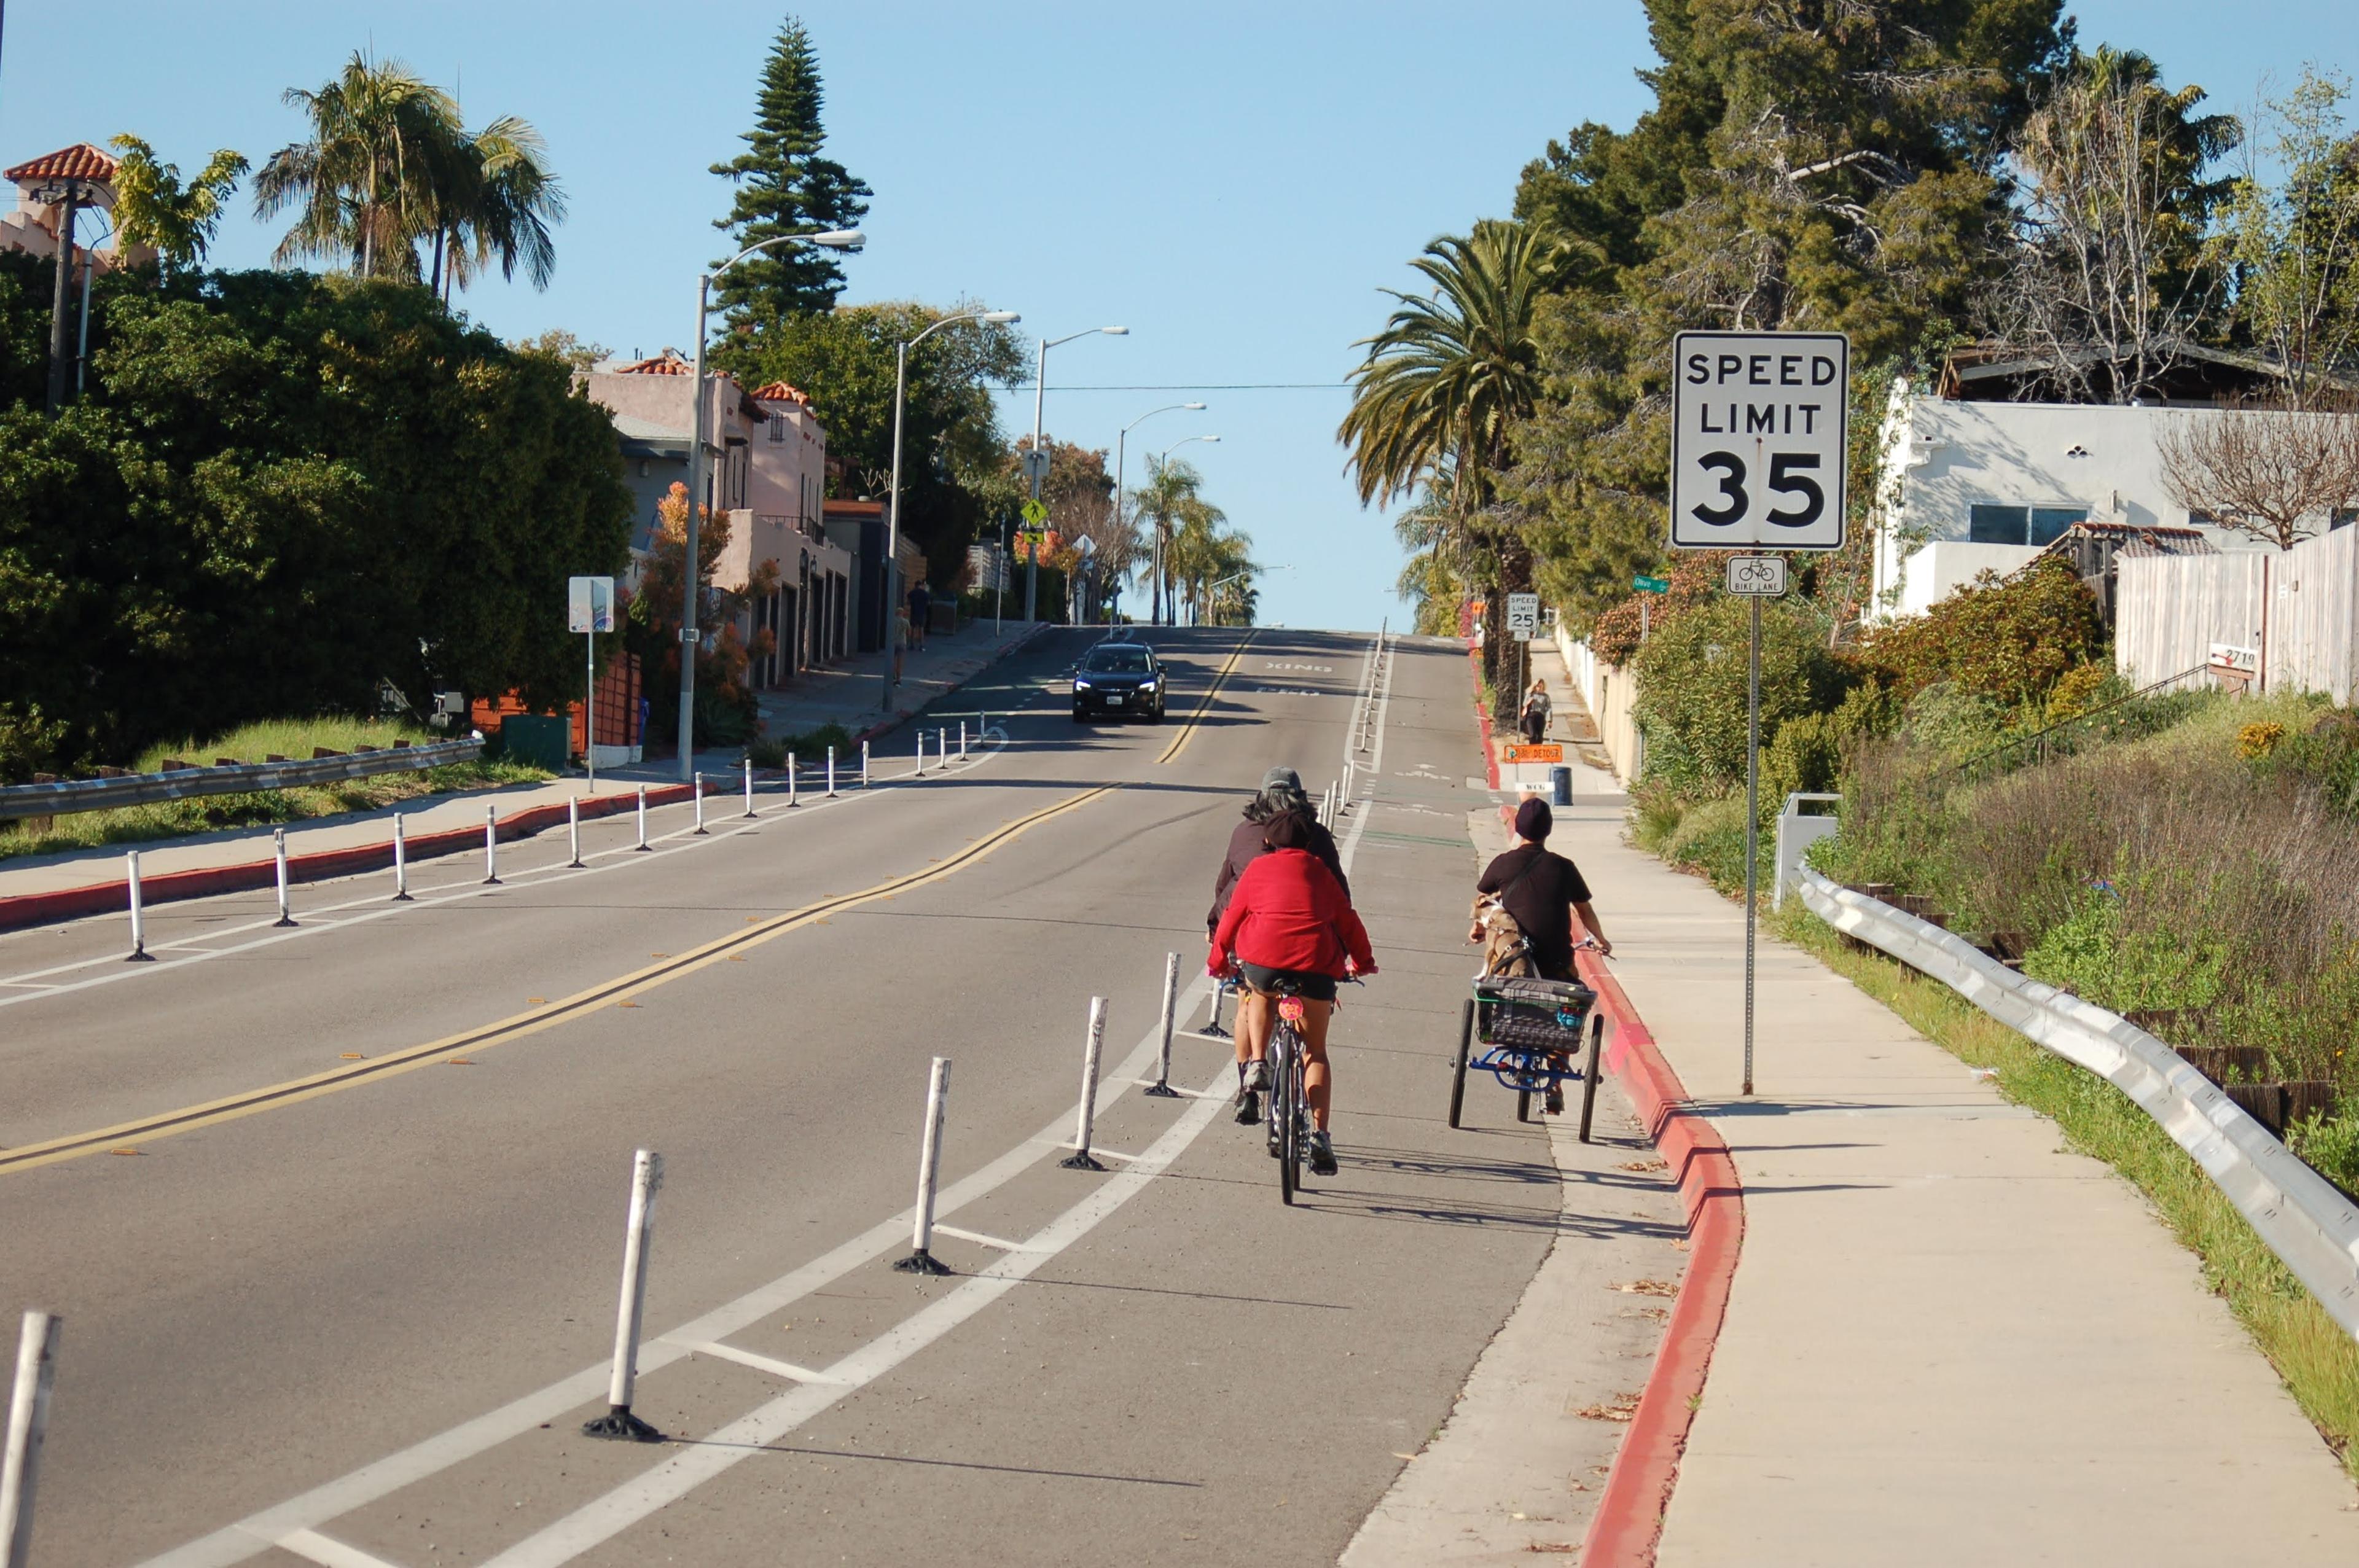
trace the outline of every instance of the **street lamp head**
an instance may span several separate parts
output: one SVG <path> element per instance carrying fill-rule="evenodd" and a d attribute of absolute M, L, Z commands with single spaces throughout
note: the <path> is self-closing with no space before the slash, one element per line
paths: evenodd
<path fill-rule="evenodd" d="M 991 324 L 1012 324 L 1021 321 L 1020 314 L 1013 311 L 987 311 L 980 314 L 979 320 Z"/>
<path fill-rule="evenodd" d="M 1206 409 L 1207 406 L 1204 402 L 1197 401 L 1184 404 L 1180 406 L 1185 410 L 1195 411 L 1202 411 Z"/>
<path fill-rule="evenodd" d="M 1218 443 L 1222 438 L 1218 434 L 1207 434 L 1197 438 L 1208 443 Z"/>
<path fill-rule="evenodd" d="M 822 232 L 807 237 L 810 243 L 822 247 L 854 252 L 864 250 L 865 243 L 864 232 L 856 229 Z"/>
<path fill-rule="evenodd" d="M 1109 326 L 1099 329 L 1100 332 L 1105 335 L 1119 336 L 1128 335 L 1129 330 L 1126 326 Z"/>

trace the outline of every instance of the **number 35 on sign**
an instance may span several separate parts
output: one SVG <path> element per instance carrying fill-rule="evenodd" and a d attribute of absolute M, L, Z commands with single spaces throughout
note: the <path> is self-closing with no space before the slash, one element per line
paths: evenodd
<path fill-rule="evenodd" d="M 1691 331 L 1675 337 L 1670 544 L 1676 548 L 1835 550 L 1844 544 L 1848 349 L 1845 337 L 1831 333 Z"/>

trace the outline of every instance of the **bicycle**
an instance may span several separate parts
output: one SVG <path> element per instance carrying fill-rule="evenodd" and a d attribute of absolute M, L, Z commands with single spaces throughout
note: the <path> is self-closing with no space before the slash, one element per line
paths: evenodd
<path fill-rule="evenodd" d="M 1298 979 L 1284 978 L 1274 980 L 1269 994 L 1277 1004 L 1266 1056 L 1269 1079 L 1266 1141 L 1270 1155 L 1278 1162 L 1282 1202 L 1291 1206 L 1301 1185 L 1313 1129 L 1307 1091 L 1307 1056 L 1299 1032 L 1306 1014 Z M 1343 984 L 1363 984 L 1357 976 L 1346 976 Z"/>
<path fill-rule="evenodd" d="M 1593 989 L 1579 982 L 1506 976 L 1499 972 L 1530 953 L 1527 940 L 1473 979 L 1473 993 L 1465 1003 L 1453 1064 L 1447 1125 L 1459 1129 L 1469 1069 L 1488 1072 L 1501 1086 L 1516 1090 L 1516 1121 L 1529 1122 L 1532 1095 L 1557 1093 L 1568 1078 L 1583 1082 L 1580 1123 L 1581 1141 L 1589 1142 L 1600 1065 L 1603 1019 Z M 1588 1038 L 1585 1067 L 1573 1063 L 1585 1026 Z M 1576 948 L 1595 949 L 1595 941 L 1585 939 Z"/>

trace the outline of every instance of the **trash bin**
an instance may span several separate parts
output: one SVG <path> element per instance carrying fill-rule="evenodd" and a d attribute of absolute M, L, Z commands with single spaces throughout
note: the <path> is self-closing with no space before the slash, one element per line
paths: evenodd
<path fill-rule="evenodd" d="M 1566 765 L 1556 765 L 1551 768 L 1552 805 L 1561 806 L 1568 806 L 1572 804 L 1571 780 L 1571 769 Z"/>
<path fill-rule="evenodd" d="M 503 754 L 507 761 L 562 773 L 568 766 L 571 737 L 570 719 L 562 715 L 510 714 L 504 719 L 499 730 Z"/>

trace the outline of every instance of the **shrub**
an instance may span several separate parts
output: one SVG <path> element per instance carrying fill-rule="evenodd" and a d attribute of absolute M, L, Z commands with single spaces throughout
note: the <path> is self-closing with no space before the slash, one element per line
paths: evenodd
<path fill-rule="evenodd" d="M 1937 604 L 1928 613 L 1879 628 L 1867 638 L 1866 655 L 1909 694 L 1943 682 L 2010 708 L 2043 699 L 2068 672 L 2101 660 L 2104 643 L 2096 598 L 2062 558 L 2044 556 L 2006 580 L 1988 571 Z"/>
<path fill-rule="evenodd" d="M 2346 1194 L 2359 1200 L 2359 1104 L 2344 1104 L 2332 1117 L 2313 1115 L 2288 1130 L 2288 1145 L 2306 1162 Z"/>
<path fill-rule="evenodd" d="M 1693 799 L 1715 796 L 1744 782 L 1746 741 L 1748 609 L 1741 600 L 1723 599 L 1681 612 L 1656 630 L 1636 657 L 1640 688 L 1636 718 L 1647 740 L 1647 772 Z M 1764 609 L 1761 668 L 1761 730 L 1769 736 L 1791 719 L 1833 708 L 1843 696 L 1845 672 L 1826 645 L 1826 625 L 1809 607 L 1781 600 Z"/>
<path fill-rule="evenodd" d="M 2049 691 L 2045 708 L 2045 721 L 2050 725 L 2060 723 L 2127 696 L 2127 687 L 2108 665 L 2091 662 L 2065 671 Z"/>
<path fill-rule="evenodd" d="M 2281 723 L 2264 721 L 2244 724 L 2238 730 L 2236 740 L 2236 752 L 2240 759 L 2250 762 L 2266 758 L 2275 752 L 2287 736 L 2286 727 Z"/>
<path fill-rule="evenodd" d="M 1760 797 L 1764 815 L 1775 815 L 1791 792 L 1831 792 L 1839 781 L 1845 730 L 1843 711 L 1805 714 L 1783 722 L 1761 762 Z"/>

